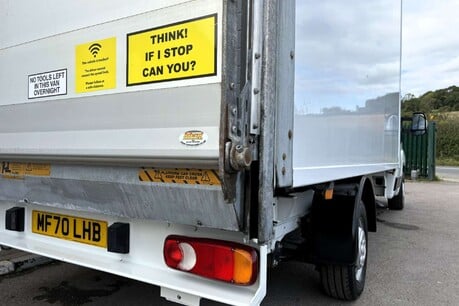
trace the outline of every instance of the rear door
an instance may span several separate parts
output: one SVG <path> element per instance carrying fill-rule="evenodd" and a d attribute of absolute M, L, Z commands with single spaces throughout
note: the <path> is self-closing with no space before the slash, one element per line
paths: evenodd
<path fill-rule="evenodd" d="M 237 98 L 245 81 L 245 51 L 245 35 L 239 35 L 245 17 L 242 3 L 208 0 L 142 1 L 134 5 L 124 1 L 103 1 L 92 4 L 59 2 L 48 0 L 35 7 L 13 1 L 5 1 L 1 11 L 0 44 L 0 157 L 3 167 L 0 200 L 14 202 L 29 199 L 30 203 L 114 214 L 128 217 L 164 220 L 239 231 L 243 226 L 243 200 L 241 175 L 231 169 L 224 155 L 242 139 L 241 122 L 232 133 L 227 113 L 238 105 Z M 26 169 L 28 165 L 46 168 L 46 175 L 38 175 L 25 171 L 16 173 L 22 180 L 9 180 L 11 167 Z M 110 203 L 100 200 L 108 195 Z"/>

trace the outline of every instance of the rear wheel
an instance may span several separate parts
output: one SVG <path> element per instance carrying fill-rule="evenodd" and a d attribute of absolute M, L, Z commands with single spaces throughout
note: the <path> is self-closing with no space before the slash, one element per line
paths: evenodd
<path fill-rule="evenodd" d="M 404 206 L 404 181 L 402 181 L 398 195 L 394 196 L 392 199 L 388 199 L 388 208 L 391 210 L 403 210 Z"/>
<path fill-rule="evenodd" d="M 366 210 L 362 201 L 358 206 L 358 221 L 356 242 L 357 244 L 357 250 L 354 263 L 351 265 L 337 265 L 327 264 L 319 266 L 322 286 L 326 294 L 332 297 L 343 300 L 354 300 L 358 298 L 363 291 L 365 282 L 367 261 L 368 237 L 367 221 Z"/>

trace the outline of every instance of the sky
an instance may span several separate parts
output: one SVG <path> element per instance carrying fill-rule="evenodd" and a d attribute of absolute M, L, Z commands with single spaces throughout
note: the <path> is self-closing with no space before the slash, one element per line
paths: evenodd
<path fill-rule="evenodd" d="M 428 91 L 448 87 L 452 85 L 459 86 L 459 0 L 404 0 L 403 16 L 402 71 L 402 94 L 411 93 L 418 96 Z"/>
<path fill-rule="evenodd" d="M 403 0 L 402 38 L 400 36 L 400 0 L 356 0 L 348 1 L 326 0 L 298 0 L 296 15 L 296 45 L 295 108 L 301 113 L 321 113 L 322 109 L 335 106 L 352 111 L 359 107 L 364 107 L 367 100 L 376 99 L 400 91 L 402 96 L 408 93 L 418 96 L 428 91 L 459 84 L 459 0 Z M 400 39 L 402 39 L 402 57 L 400 63 Z M 399 75 L 400 68 L 403 75 L 399 84 Z"/>

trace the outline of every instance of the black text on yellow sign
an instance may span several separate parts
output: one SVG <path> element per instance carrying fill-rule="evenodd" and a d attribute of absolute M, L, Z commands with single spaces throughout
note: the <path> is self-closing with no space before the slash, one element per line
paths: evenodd
<path fill-rule="evenodd" d="M 160 27 L 127 34 L 127 86 L 144 84 L 216 75 L 217 67 L 217 14 L 211 15 Z"/>
<path fill-rule="evenodd" d="M 106 248 L 107 246 L 107 222 L 103 221 L 76 217 L 33 210 L 32 213 L 32 232 L 43 235 L 59 238 Z"/>
<path fill-rule="evenodd" d="M 214 185 L 218 186 L 222 184 L 221 183 L 219 178 L 217 172 L 213 170 L 201 169 L 184 169 L 172 168 L 168 169 L 152 168 L 143 168 L 139 170 L 139 180 L 145 182 L 165 183 L 174 184 L 204 185 Z"/>
<path fill-rule="evenodd" d="M 108 89 L 112 89 L 116 87 L 116 37 L 81 44 L 76 46 L 75 69 L 75 91 L 78 93 L 82 93 Z"/>

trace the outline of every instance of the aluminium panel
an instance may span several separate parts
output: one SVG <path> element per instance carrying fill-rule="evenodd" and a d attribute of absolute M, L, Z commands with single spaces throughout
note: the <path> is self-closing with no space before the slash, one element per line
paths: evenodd
<path fill-rule="evenodd" d="M 297 2 L 296 21 L 295 107 L 293 153 L 293 183 L 294 187 L 329 181 L 383 171 L 397 168 L 399 164 L 400 98 L 400 30 L 401 6 L 400 1 L 371 1 L 357 0 L 351 4 L 338 1 L 319 2 L 308 0 Z"/>
<path fill-rule="evenodd" d="M 69 9 L 74 8 L 75 12 L 62 27 L 50 27 L 45 31 L 34 26 L 40 22 L 35 17 L 27 21 L 27 11 L 21 17 L 31 29 L 31 34 L 17 35 L 24 27 L 14 28 L 15 21 L 9 17 L 1 21 L 2 34 L 6 33 L 0 52 L 0 89 L 2 93 L 0 100 L 0 155 L 32 159 L 96 159 L 110 161 L 181 160 L 218 166 L 222 91 L 221 86 L 223 1 L 196 0 L 191 1 L 156 1 L 149 4 L 142 0 L 136 8 L 121 10 L 129 3 L 121 4 L 115 11 L 113 2 L 103 1 L 107 9 L 97 18 L 89 17 L 75 18 L 88 12 L 87 8 L 74 4 L 60 4 L 42 16 L 43 20 L 54 10 L 70 16 Z M 6 15 L 19 16 L 23 4 L 7 1 L 2 3 L 7 11 Z M 187 136 L 189 131 L 200 131 L 201 137 L 193 147 Z M 162 74 L 162 79 L 151 79 L 152 74 Z M 134 43 L 129 41 L 131 37 L 140 38 Z M 203 51 L 209 52 L 210 56 L 202 57 Z M 20 36 L 22 40 L 13 40 L 12 36 Z M 153 59 L 146 56 L 153 53 L 157 56 Z M 132 78 L 134 65 L 137 78 Z M 152 41 L 155 35 L 163 38 Z M 137 82 L 144 77 L 147 82 Z M 162 53 L 161 62 L 158 53 Z M 208 65 L 200 70 L 201 65 Z"/>
<path fill-rule="evenodd" d="M 96 25 L 166 7 L 176 7 L 177 11 L 181 9 L 180 4 L 188 2 L 193 2 L 193 0 L 136 0 L 134 5 L 132 2 L 121 0 L 101 0 L 92 2 L 84 1 L 74 1 L 42 0 L 38 3 L 31 3 L 27 1 L 5 0 L 0 0 L 0 19 L 3 25 L 0 29 L 0 49 L 72 31 L 87 27 Z"/>
<path fill-rule="evenodd" d="M 235 231 L 240 230 L 240 218 L 233 203 L 229 203 L 224 199 L 220 183 L 205 184 L 207 170 L 196 170 L 197 174 L 192 174 L 195 178 L 182 176 L 179 172 L 191 173 L 193 169 L 175 169 L 176 175 L 170 175 L 171 179 L 167 180 L 165 175 L 155 180 L 155 172 L 151 170 L 149 174 L 144 173 L 152 168 L 128 167 L 91 166 L 72 166 L 65 164 L 50 164 L 46 173 L 37 172 L 10 174 L 4 168 L 11 168 L 11 163 L 1 162 L 2 172 L 0 176 L 0 201 L 15 203 L 32 207 L 38 205 L 49 208 L 56 208 L 91 213 L 98 213 L 111 216 L 141 220 L 153 220 Z M 150 179 L 145 179 L 140 175 L 150 175 Z M 166 169 L 154 168 L 162 172 Z"/>

